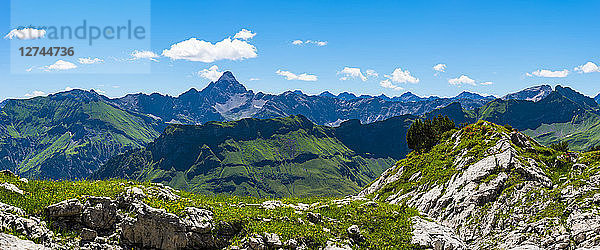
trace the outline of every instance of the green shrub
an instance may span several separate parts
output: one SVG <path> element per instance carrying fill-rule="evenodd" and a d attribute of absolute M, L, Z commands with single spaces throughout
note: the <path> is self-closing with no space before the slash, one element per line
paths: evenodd
<path fill-rule="evenodd" d="M 505 128 L 510 131 L 513 131 L 513 127 L 511 125 L 507 124 L 505 124 L 504 127 Z"/>
<path fill-rule="evenodd" d="M 564 152 L 570 151 L 569 150 L 569 146 L 568 142 L 564 141 L 563 142 L 555 143 L 551 144 L 550 147 L 551 148 L 557 151 Z"/>
<path fill-rule="evenodd" d="M 438 143 L 441 137 L 445 132 L 455 129 L 455 125 L 453 121 L 446 116 L 439 115 L 431 120 L 422 120 L 418 119 L 410 126 L 407 132 L 407 143 L 409 148 L 418 151 L 426 151 L 428 150 Z"/>

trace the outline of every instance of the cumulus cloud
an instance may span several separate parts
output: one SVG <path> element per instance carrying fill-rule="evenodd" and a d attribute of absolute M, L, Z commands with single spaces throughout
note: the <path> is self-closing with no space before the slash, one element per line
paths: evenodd
<path fill-rule="evenodd" d="M 389 88 L 398 91 L 403 90 L 403 88 L 392 83 L 392 81 L 388 79 L 381 81 L 380 82 L 380 86 L 384 87 L 385 88 Z"/>
<path fill-rule="evenodd" d="M 460 77 L 456 78 L 449 79 L 448 82 L 452 85 L 457 85 L 459 86 L 463 84 L 467 84 L 475 86 L 476 84 L 475 80 L 474 80 L 469 77 L 465 75 L 461 75 Z"/>
<path fill-rule="evenodd" d="M 11 40 L 15 38 L 22 40 L 27 40 L 43 38 L 46 34 L 46 30 L 41 29 L 29 28 L 25 28 L 23 29 L 14 29 L 9 32 L 4 38 L 6 39 L 10 39 Z"/>
<path fill-rule="evenodd" d="M 447 68 L 446 64 L 443 64 L 439 63 L 441 64 L 436 64 L 433 68 L 435 71 L 440 72 L 445 72 L 446 68 Z"/>
<path fill-rule="evenodd" d="M 277 70 L 276 72 L 277 74 L 285 77 L 287 81 L 288 80 L 292 80 L 309 81 L 317 81 L 318 77 L 315 75 L 304 73 L 298 75 L 293 73 L 289 71 Z"/>
<path fill-rule="evenodd" d="M 252 39 L 255 35 L 256 37 L 256 33 L 253 33 L 252 31 L 244 29 L 243 29 L 234 35 L 234 39 L 238 39 L 247 40 Z"/>
<path fill-rule="evenodd" d="M 93 58 L 90 57 L 86 58 L 78 58 L 78 62 L 81 64 L 92 64 L 101 63 L 105 62 L 103 60 L 98 58 Z"/>
<path fill-rule="evenodd" d="M 220 78 L 223 73 L 222 71 L 219 71 L 219 69 L 217 65 L 213 65 L 208 69 L 204 69 L 198 72 L 198 76 L 208 79 L 214 82 L 215 81 L 216 81 Z"/>
<path fill-rule="evenodd" d="M 491 85 L 494 83 L 490 81 L 486 81 L 488 82 L 481 82 L 480 85 Z"/>
<path fill-rule="evenodd" d="M 31 93 L 29 93 L 25 94 L 25 97 L 32 97 L 43 96 L 48 95 L 44 92 L 39 90 L 36 90 Z"/>
<path fill-rule="evenodd" d="M 207 41 L 199 40 L 195 38 L 193 38 L 171 45 L 170 49 L 166 49 L 161 54 L 174 60 L 183 59 L 181 60 L 198 61 L 208 63 L 220 60 L 242 60 L 257 57 L 257 48 L 245 41 L 227 38 L 222 41 L 213 44 Z"/>
<path fill-rule="evenodd" d="M 367 77 L 363 75 L 360 69 L 361 68 L 358 68 L 344 67 L 342 71 L 341 71 L 337 73 L 342 75 L 343 76 L 339 79 L 342 80 L 357 79 L 357 78 L 363 81 L 367 81 Z"/>
<path fill-rule="evenodd" d="M 259 78 L 251 78 L 248 80 L 253 81 L 258 81 L 261 79 Z"/>
<path fill-rule="evenodd" d="M 309 45 L 324 46 L 328 44 L 328 42 L 326 41 L 307 40 L 304 41 L 300 40 L 295 40 L 291 42 L 293 43 L 291 44 L 296 45 Z"/>
<path fill-rule="evenodd" d="M 411 74 L 408 70 L 404 70 L 404 71 L 400 68 L 396 68 L 392 73 L 391 75 L 383 75 L 394 83 L 418 83 L 420 80 L 417 78 L 411 75 Z"/>
<path fill-rule="evenodd" d="M 574 71 L 581 73 L 587 73 L 600 72 L 600 67 L 592 62 L 587 62 L 587 63 L 574 68 Z"/>
<path fill-rule="evenodd" d="M 70 62 L 62 60 L 59 60 L 54 63 L 54 64 L 42 67 L 46 71 L 54 71 L 74 69 L 78 67 L 74 64 Z"/>
<path fill-rule="evenodd" d="M 367 77 L 372 77 L 376 78 L 380 76 L 379 75 L 375 70 L 371 69 L 367 69 L 366 71 Z"/>
<path fill-rule="evenodd" d="M 132 59 L 135 60 L 142 59 L 146 59 L 157 62 L 159 61 L 155 58 L 157 58 L 160 56 L 151 51 L 141 51 L 135 50 L 135 51 L 131 53 Z"/>
<path fill-rule="evenodd" d="M 530 73 L 527 73 L 526 75 L 531 77 L 532 76 L 542 77 L 557 78 L 563 78 L 568 76 L 569 72 L 570 71 L 566 69 L 558 71 L 554 71 L 543 69 L 542 70 L 538 70 Z"/>

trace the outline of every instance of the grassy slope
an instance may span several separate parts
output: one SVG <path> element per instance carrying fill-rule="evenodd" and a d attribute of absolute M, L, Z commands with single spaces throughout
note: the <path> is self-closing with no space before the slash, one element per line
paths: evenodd
<path fill-rule="evenodd" d="M 600 116 L 592 113 L 587 113 L 583 115 L 574 117 L 572 121 L 564 123 L 544 124 L 534 130 L 527 130 L 523 132 L 532 137 L 544 145 L 548 145 L 563 141 L 568 141 L 571 150 L 586 150 L 593 146 L 600 145 Z"/>
<path fill-rule="evenodd" d="M 94 177 L 98 178 L 125 177 L 145 181 L 160 182 L 175 187 L 207 194 L 221 193 L 234 195 L 273 196 L 293 196 L 330 195 L 337 196 L 355 193 L 395 162 L 396 160 L 388 156 L 372 156 L 368 154 L 359 154 L 337 139 L 332 128 L 314 125 L 304 117 L 296 116 L 266 120 L 247 119 L 236 122 L 214 122 L 201 126 L 169 126 L 160 138 L 146 148 L 130 152 L 123 156 L 116 157 L 107 163 Z"/>
<path fill-rule="evenodd" d="M 112 156 L 129 148 L 137 148 L 151 141 L 159 135 L 160 125 L 148 117 L 127 112 L 116 108 L 96 99 L 80 100 L 72 98 L 40 97 L 26 100 L 10 100 L 0 112 L 0 160 L 1 168 L 9 169 L 29 177 L 52 178 L 58 179 L 84 177 L 97 168 L 99 162 L 103 162 Z"/>
<path fill-rule="evenodd" d="M 239 244 L 241 239 L 254 233 L 277 233 L 283 241 L 293 238 L 312 242 L 311 248 L 318 248 L 324 246 L 328 239 L 337 238 L 343 241 L 348 239 L 347 228 L 352 225 L 357 225 L 361 228 L 361 232 L 365 237 L 365 242 L 361 243 L 360 248 L 395 248 L 410 249 L 415 247 L 410 245 L 411 233 L 411 224 L 409 218 L 418 214 L 415 210 L 405 206 L 380 203 L 376 206 L 361 206 L 365 201 L 354 201 L 347 205 L 340 205 L 330 198 L 287 198 L 279 200 L 286 204 L 297 204 L 301 203 L 311 205 L 308 210 L 299 213 L 288 207 L 281 207 L 274 209 L 265 209 L 260 206 L 246 204 L 260 204 L 267 200 L 258 198 L 229 196 L 205 196 L 182 191 L 177 193 L 183 198 L 175 201 L 164 200 L 151 196 L 144 201 L 151 206 L 166 209 L 169 213 L 182 214 L 184 208 L 192 206 L 204 208 L 214 212 L 215 224 L 221 221 L 238 223 L 243 225 L 244 230 L 232 240 L 233 245 Z M 106 196 L 115 198 L 129 186 L 151 186 L 152 184 L 118 180 L 104 181 L 53 181 L 33 180 L 26 183 L 19 181 L 17 177 L 0 173 L 0 183 L 12 183 L 26 192 L 24 196 L 0 188 L 0 201 L 24 209 L 28 214 L 43 217 L 43 208 L 63 200 L 74 198 L 85 200 L 86 196 Z M 300 223 L 306 220 L 306 212 L 319 213 L 323 216 L 334 220 L 325 220 L 321 223 Z M 63 234 L 63 237 L 79 237 L 75 234 Z"/>

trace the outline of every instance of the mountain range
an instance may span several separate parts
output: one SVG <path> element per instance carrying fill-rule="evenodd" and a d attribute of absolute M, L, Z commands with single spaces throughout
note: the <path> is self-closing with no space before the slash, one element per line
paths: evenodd
<path fill-rule="evenodd" d="M 349 93 L 333 94 L 326 92 L 319 95 L 307 95 L 299 91 L 288 91 L 278 95 L 268 94 L 248 90 L 236 80 L 231 72 L 225 72 L 219 79 L 200 91 L 192 89 L 176 97 L 159 94 L 130 94 L 120 98 L 109 98 L 93 91 L 75 90 L 29 99 L 12 99 L 3 101 L 0 113 L 0 169 L 8 169 L 26 177 L 60 179 L 86 178 L 111 158 L 129 151 L 143 150 L 146 145 L 167 136 L 166 132 L 185 128 L 174 129 L 177 124 L 201 126 L 213 122 L 237 121 L 246 118 L 273 119 L 300 115 L 322 130 L 331 131 L 320 125 L 334 126 L 336 131 L 343 131 L 328 136 L 335 139 L 336 148 L 341 145 L 347 148 L 342 155 L 347 158 L 367 152 L 371 154 L 368 158 L 401 160 L 408 151 L 405 147 L 400 149 L 385 148 L 391 143 L 380 143 L 389 137 L 374 136 L 378 141 L 369 140 L 365 135 L 386 133 L 390 138 L 401 139 L 405 134 L 406 123 L 398 123 L 398 131 L 378 130 L 378 122 L 399 119 L 406 121 L 443 115 L 449 116 L 456 124 L 473 123 L 479 120 L 487 120 L 499 124 L 508 124 L 534 138 L 545 145 L 566 140 L 574 150 L 585 150 L 600 143 L 600 108 L 594 99 L 585 96 L 568 87 L 557 86 L 554 90 L 548 85 L 536 86 L 498 98 L 465 92 L 451 98 L 431 97 L 419 97 L 409 92 L 397 97 L 357 95 Z M 135 178 L 142 180 L 151 179 L 169 183 L 176 178 L 170 175 L 186 172 L 179 169 L 161 177 L 135 174 Z M 356 179 L 349 190 L 368 179 L 363 177 Z M 211 149 L 217 158 L 230 154 L 227 150 L 216 153 Z M 211 187 L 201 187 L 211 193 Z M 231 138 L 237 142 L 244 141 L 238 138 Z M 315 154 L 323 158 L 327 155 Z M 101 176 L 111 176 L 106 172 Z M 295 159 L 287 157 L 286 161 Z"/>
<path fill-rule="evenodd" d="M 210 121 L 232 121 L 247 118 L 269 118 L 284 117 L 297 114 L 302 114 L 315 123 L 322 125 L 337 125 L 344 120 L 358 119 L 363 123 L 368 123 L 384 120 L 391 117 L 408 114 L 421 115 L 454 102 L 460 102 L 463 108 L 470 109 L 479 107 L 496 98 L 491 96 L 485 97 L 472 93 L 464 92 L 454 98 L 413 98 L 412 94 L 391 98 L 384 95 L 376 96 L 363 95 L 359 97 L 349 93 L 343 93 L 336 96 L 326 92 L 319 95 L 307 95 L 299 91 L 288 91 L 278 95 L 267 94 L 248 90 L 236 80 L 231 72 L 226 72 L 216 81 L 211 83 L 200 92 L 193 88 L 177 97 L 168 96 L 157 94 L 131 94 L 124 97 L 110 100 L 110 102 L 121 109 L 148 114 L 161 118 L 165 122 L 187 124 L 200 124 Z"/>

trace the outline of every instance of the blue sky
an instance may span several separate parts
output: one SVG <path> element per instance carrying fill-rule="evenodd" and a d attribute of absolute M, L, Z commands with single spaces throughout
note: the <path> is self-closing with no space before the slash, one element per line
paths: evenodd
<path fill-rule="evenodd" d="M 0 2 L 0 24 L 4 29 L 0 45 L 0 99 L 15 98 L 51 93 L 69 88 L 96 89 L 112 97 L 139 92 L 177 95 L 192 87 L 201 89 L 210 82 L 204 75 L 213 78 L 216 72 L 230 70 L 248 89 L 271 93 L 300 89 L 306 93 L 317 94 L 323 91 L 395 96 L 410 91 L 419 95 L 452 96 L 464 91 L 501 95 L 538 84 L 567 85 L 593 97 L 600 92 L 600 26 L 600 1 L 368 1 L 129 1 L 100 1 L 94 5 L 82 0 L 75 5 L 44 1 L 15 0 Z M 19 26 L 79 25 L 84 19 L 101 27 L 123 24 L 129 19 L 148 30 L 144 40 L 97 40 L 90 46 L 87 40 L 52 40 L 47 37 L 30 40 L 4 37 Z M 18 48 L 23 46 L 73 46 L 76 53 L 73 57 L 21 57 Z M 253 37 L 233 38 L 243 29 L 249 30 Z M 81 64 L 78 58 L 99 59 L 101 63 Z M 150 51 L 158 56 L 149 59 Z M 139 51 L 138 59 L 131 53 Z M 58 59 L 68 63 L 55 64 Z M 222 48 L 214 45 L 222 41 Z M 303 44 L 293 44 L 298 39 Z"/>

